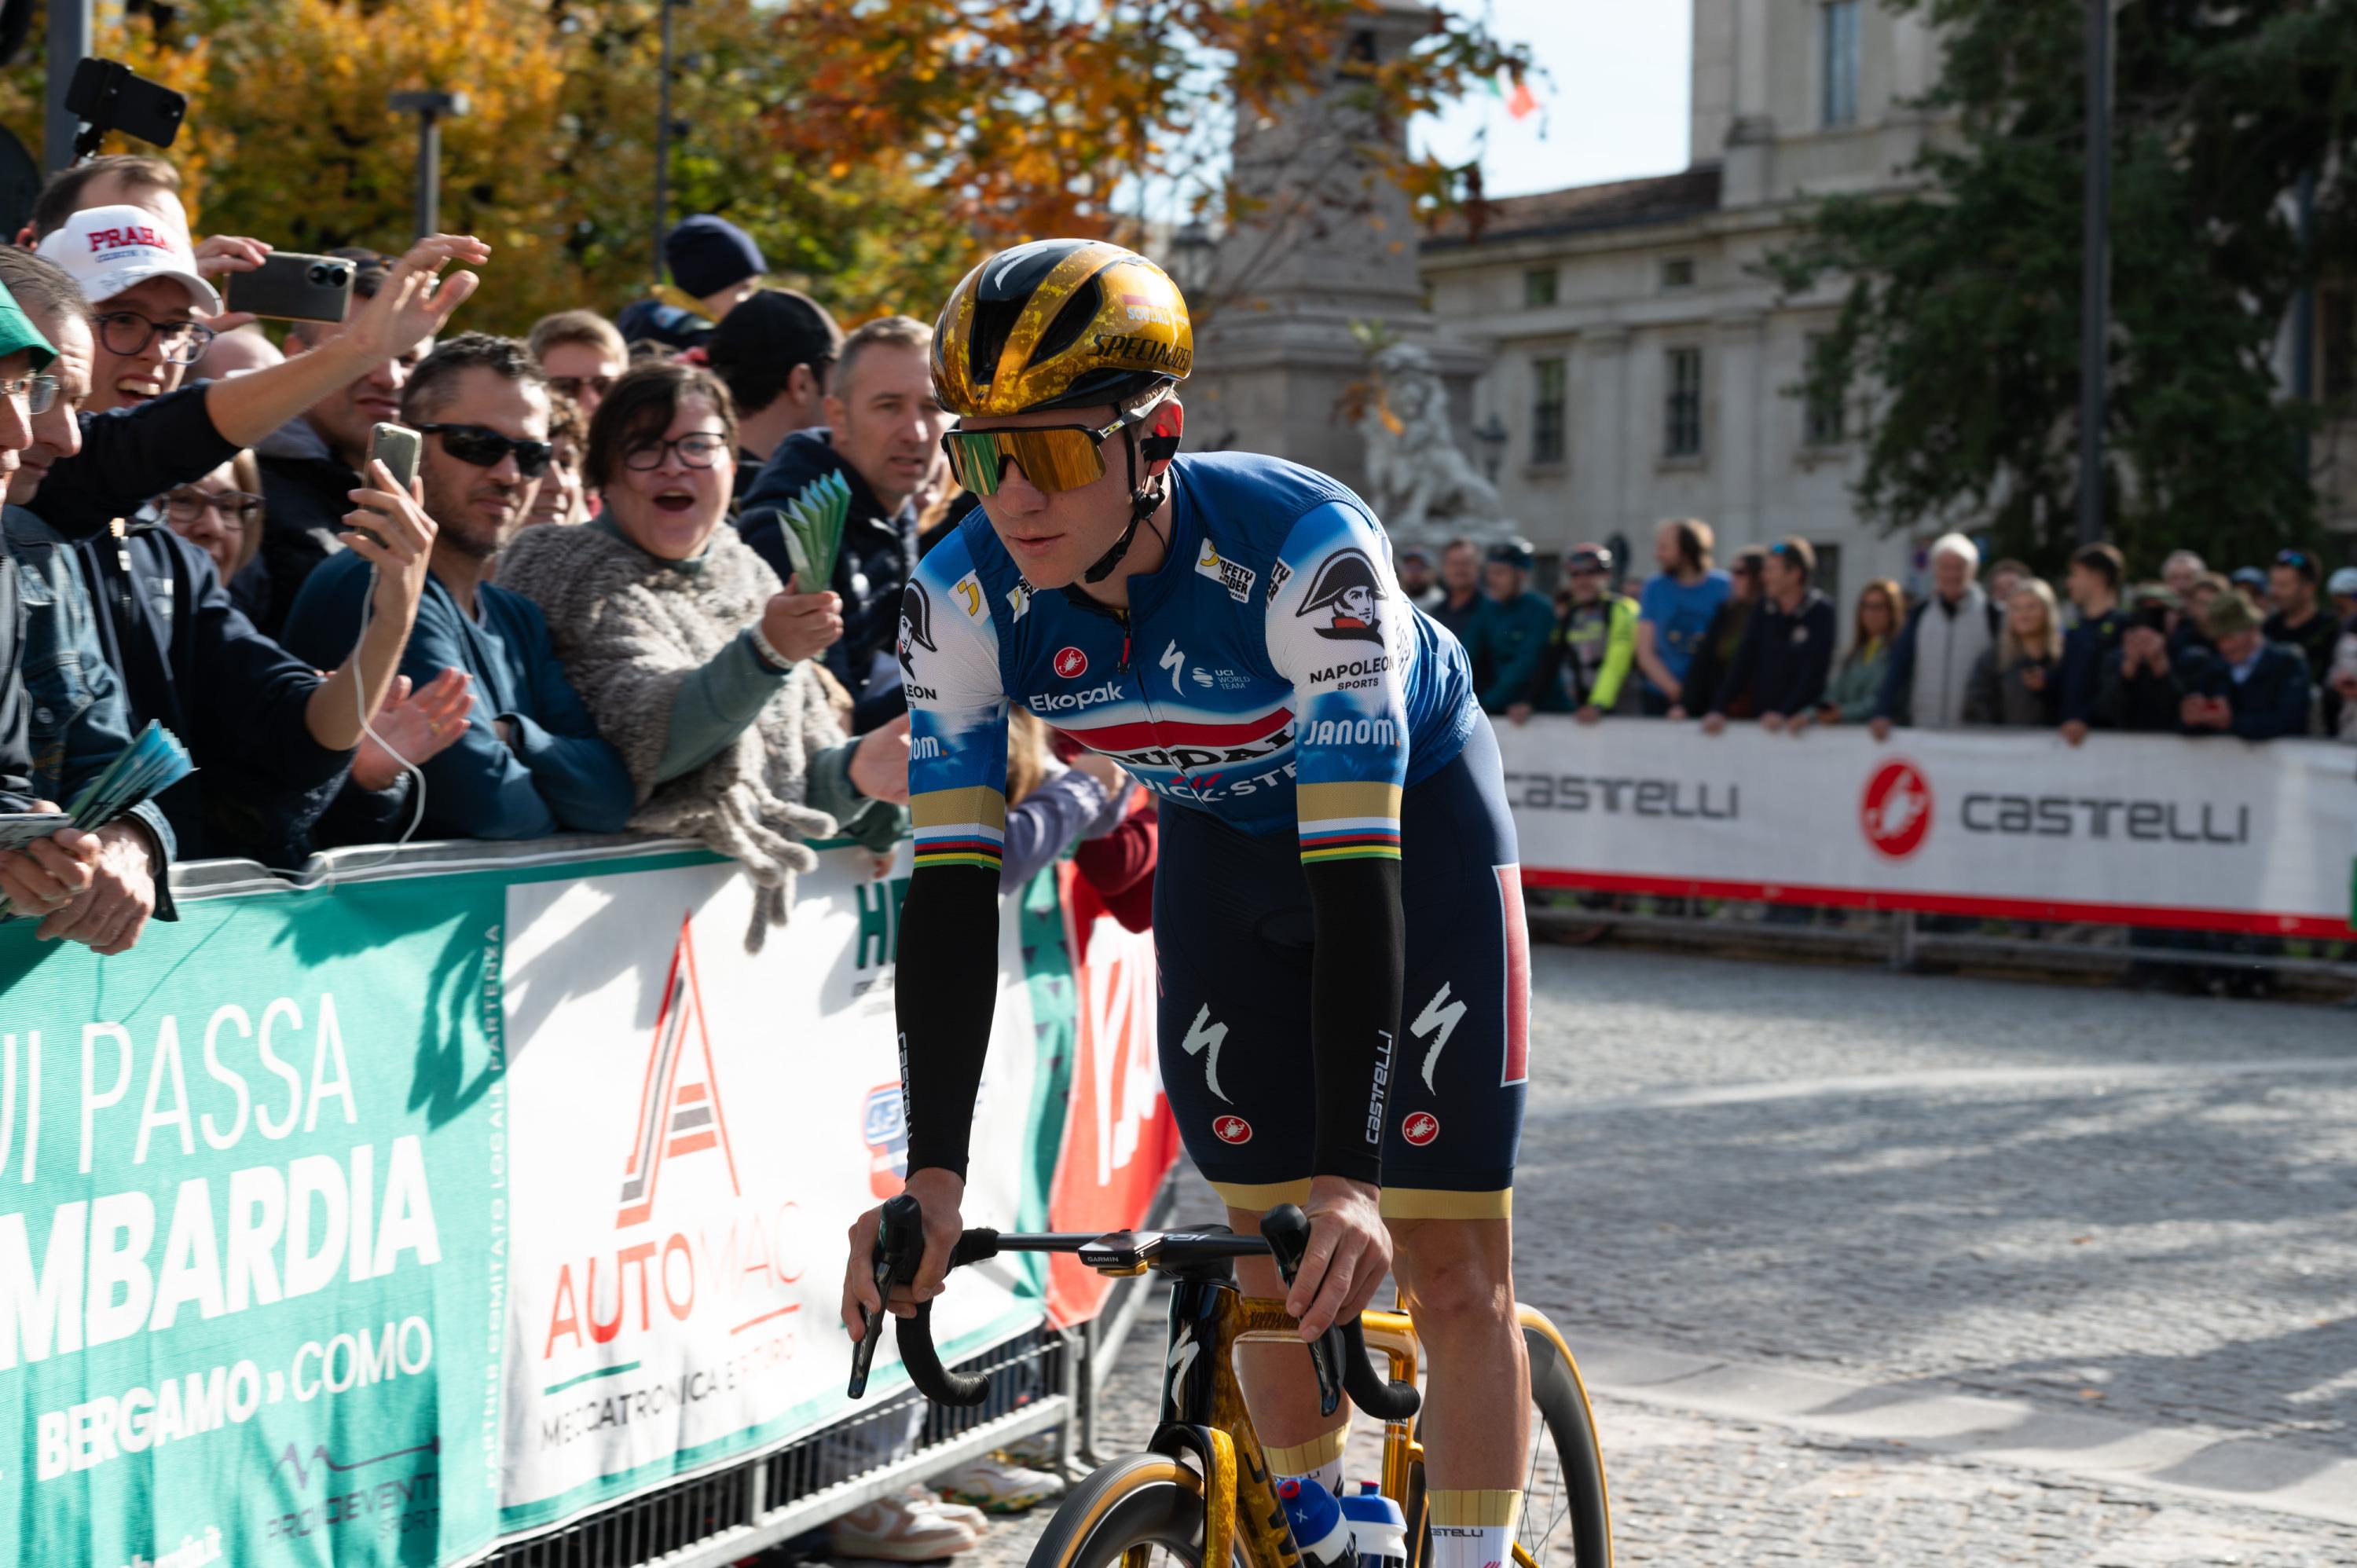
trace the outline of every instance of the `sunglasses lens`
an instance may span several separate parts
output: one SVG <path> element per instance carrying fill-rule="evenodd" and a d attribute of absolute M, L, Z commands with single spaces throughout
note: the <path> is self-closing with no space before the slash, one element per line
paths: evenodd
<path fill-rule="evenodd" d="M 441 432 L 447 449 L 454 456 L 472 465 L 488 467 L 497 465 L 506 452 L 506 443 L 495 435 L 480 430 L 447 428 Z"/>
<path fill-rule="evenodd" d="M 513 444 L 519 473 L 523 478 L 536 478 L 544 474 L 549 466 L 554 448 L 546 443 L 520 442 Z"/>
<path fill-rule="evenodd" d="M 995 434 L 952 431 L 942 438 L 952 476 L 961 486 L 980 497 L 996 493 L 1000 477 L 998 438 Z"/>
<path fill-rule="evenodd" d="M 1105 472 L 1100 449 L 1086 431 L 1067 428 L 1006 432 L 997 434 L 1004 451 L 1038 489 L 1050 493 L 1071 490 L 1092 482 Z"/>

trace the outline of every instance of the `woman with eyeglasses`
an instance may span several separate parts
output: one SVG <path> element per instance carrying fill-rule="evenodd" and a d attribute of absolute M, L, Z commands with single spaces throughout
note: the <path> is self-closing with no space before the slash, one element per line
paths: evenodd
<path fill-rule="evenodd" d="M 241 598 L 235 578 L 259 551 L 264 508 L 258 461 L 251 451 L 243 451 L 211 472 L 166 492 L 158 500 L 156 509 L 172 532 L 204 552 L 213 563 L 222 583 L 231 586 L 231 595 L 251 616 L 254 610 Z"/>
<path fill-rule="evenodd" d="M 639 799 L 632 830 L 699 839 L 741 862 L 763 890 L 748 945 L 786 917 L 793 874 L 816 865 L 803 841 L 845 833 L 881 853 L 900 832 L 909 750 L 906 719 L 849 742 L 830 702 L 839 689 L 817 661 L 842 632 L 841 603 L 833 592 L 795 593 L 726 524 L 737 448 L 733 405 L 723 383 L 699 367 L 656 362 L 621 376 L 590 423 L 585 477 L 603 493 L 604 510 L 584 527 L 523 530 L 500 559 L 500 585 L 539 603 L 561 662 L 603 733 L 622 754 Z"/>

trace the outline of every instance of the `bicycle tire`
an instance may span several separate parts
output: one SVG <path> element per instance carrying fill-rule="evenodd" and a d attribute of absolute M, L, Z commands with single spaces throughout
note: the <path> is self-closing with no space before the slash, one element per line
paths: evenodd
<path fill-rule="evenodd" d="M 1525 1482 L 1525 1512 L 1517 1532 L 1517 1559 L 1527 1555 L 1538 1568 L 1609 1568 L 1612 1561 L 1609 1497 L 1592 1411 L 1573 1356 L 1552 1323 L 1534 1309 L 1523 1306 L 1520 1313 L 1529 1361 L 1532 1400 L 1545 1431 L 1534 1434 L 1533 1457 Z M 1559 1506 L 1552 1487 L 1541 1487 L 1542 1441 L 1555 1451 L 1561 1480 Z M 1566 1537 L 1571 1549 L 1567 1561 L 1555 1542 Z"/>
<path fill-rule="evenodd" d="M 1205 1504 L 1202 1478 L 1188 1466 L 1157 1454 L 1135 1454 L 1112 1461 L 1090 1474 L 1066 1496 L 1031 1552 L 1028 1568 L 1111 1568 L 1134 1549 L 1160 1549 L 1183 1568 L 1202 1568 Z M 1229 1568 L 1244 1568 L 1240 1539 Z"/>

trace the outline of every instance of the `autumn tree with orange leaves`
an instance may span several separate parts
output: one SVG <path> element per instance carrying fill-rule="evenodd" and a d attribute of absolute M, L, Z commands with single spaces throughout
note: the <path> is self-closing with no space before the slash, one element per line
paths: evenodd
<path fill-rule="evenodd" d="M 807 288 L 851 320 L 898 308 L 925 316 L 981 253 L 1031 237 L 1082 233 L 1142 243 L 1152 224 L 1230 216 L 1224 155 L 1236 114 L 1258 115 L 1333 75 L 1332 46 L 1371 0 L 698 0 L 677 10 L 672 212 L 718 211 L 754 233 L 777 274 Z M 400 247 L 409 233 L 414 123 L 386 108 L 390 93 L 419 87 L 467 92 L 472 113 L 444 125 L 443 224 L 479 234 L 498 249 L 470 324 L 515 330 L 543 311 L 586 302 L 611 311 L 645 289 L 650 273 L 660 0 L 135 0 L 105 12 L 99 48 L 189 95 L 188 125 L 172 155 L 189 179 L 192 214 L 204 231 L 251 234 L 287 248 Z M 1461 17 L 1437 13 L 1427 38 L 1352 85 L 1371 124 L 1393 127 L 1528 60 Z M 0 121 L 37 145 L 42 87 L 38 40 L 0 88 Z M 1447 199 L 1462 172 L 1396 153 L 1387 134 L 1368 150 L 1425 205 Z"/>

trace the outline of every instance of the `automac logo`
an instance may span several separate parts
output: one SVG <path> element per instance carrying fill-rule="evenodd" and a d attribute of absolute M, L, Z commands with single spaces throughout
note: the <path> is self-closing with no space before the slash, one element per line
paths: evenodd
<path fill-rule="evenodd" d="M 673 952 L 661 1009 L 649 1048 L 631 1147 L 626 1164 L 616 1229 L 625 1229 L 644 1222 L 652 1213 L 660 1178 L 679 1160 L 716 1153 L 726 1167 L 731 1194 L 742 1197 L 697 980 L 690 922 L 683 918 Z"/>
<path fill-rule="evenodd" d="M 871 1192 L 879 1199 L 894 1197 L 901 1191 L 908 1169 L 908 1141 L 902 1086 L 898 1080 L 873 1087 L 866 1094 L 863 1112 L 863 1136 L 869 1152 Z"/>
<path fill-rule="evenodd" d="M 1895 759 L 1884 764 L 1868 779 L 1861 804 L 1860 825 L 1869 843 L 1878 853 L 1893 859 L 1902 859 L 1917 852 L 1927 837 L 1932 822 L 1933 794 L 1922 772 L 1910 761 Z"/>

